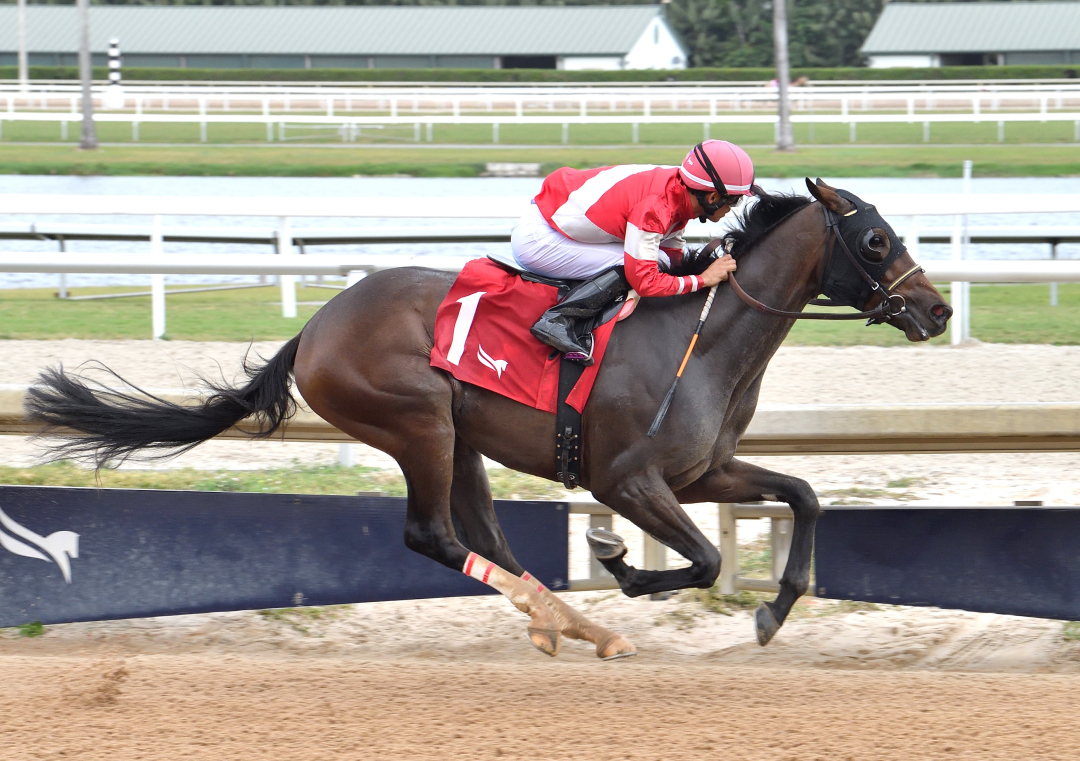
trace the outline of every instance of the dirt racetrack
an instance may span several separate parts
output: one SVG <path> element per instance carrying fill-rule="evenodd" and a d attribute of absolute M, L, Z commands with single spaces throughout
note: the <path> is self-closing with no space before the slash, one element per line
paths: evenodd
<path fill-rule="evenodd" d="M 0 745 L 11 758 L 133 759 L 389 759 L 492 759 L 852 761 L 946 759 L 1080 759 L 1080 629 L 1059 622 L 929 609 L 854 606 L 813 600 L 801 603 L 768 649 L 755 644 L 748 612 L 716 613 L 685 597 L 664 601 L 630 600 L 613 593 L 574 593 L 566 598 L 596 621 L 628 635 L 641 650 L 636 659 L 603 664 L 581 643 L 567 642 L 557 660 L 540 655 L 524 639 L 525 618 L 500 597 L 395 602 L 299 613 L 232 613 L 48 627 L 40 638 L 0 629 Z M 845 349 L 798 347 L 782 350 L 766 378 L 762 402 L 834 402 L 837 378 L 848 382 L 857 401 L 1077 401 L 1080 348 L 971 345 L 963 348 Z M 880 491 L 890 479 L 905 478 L 904 493 L 883 498 L 924 500 L 924 504 L 1007 504 L 1015 499 L 1044 499 L 1049 504 L 1075 504 L 1080 495 L 1080 455 L 980 455 L 761 459 L 764 464 L 807 477 L 823 494 L 855 486 Z M 0 383 L 26 384 L 42 366 L 62 359 L 69 367 L 88 357 L 102 358 L 140 383 L 174 386 L 186 366 L 213 373 L 219 359 L 230 376 L 243 347 L 221 344 L 7 341 Z M 214 443 L 185 456 L 193 467 L 252 467 L 335 460 L 336 446 L 263 443 L 249 448 Z M 924 368 L 894 385 L 880 385 L 866 366 L 896 366 L 899 359 Z M 0 460 L 12 465 L 33 462 L 33 450 L 21 440 L 0 441 Z"/>
<path fill-rule="evenodd" d="M 0 703 L 0 738 L 22 758 L 135 759 L 597 759 L 742 759 L 820 761 L 884 759 L 1070 759 L 1080 754 L 1080 739 L 1075 730 L 1077 676 L 997 676 L 927 673 L 847 673 L 727 667 L 720 663 L 668 665 L 661 669 L 642 661 L 617 665 L 582 664 L 386 663 L 174 656 L 147 656 L 89 665 L 79 659 L 4 659 L 5 687 Z"/>
<path fill-rule="evenodd" d="M 568 598 L 588 615 L 633 637 L 642 652 L 634 659 L 604 664 L 583 643 L 567 642 L 558 658 L 550 659 L 533 650 L 524 637 L 524 618 L 499 597 L 382 603 L 326 611 L 322 617 L 237 613 L 50 627 L 36 640 L 0 632 L 0 743 L 28 758 L 129 759 L 708 759 L 751 760 L 1075 759 L 1080 756 L 1080 735 L 1074 729 L 1080 683 L 1080 643 L 1066 639 L 1061 622 L 926 609 L 892 608 L 852 612 L 842 604 L 814 601 L 802 606 L 767 649 L 755 645 L 748 613 L 721 615 L 684 600 L 630 600 L 613 594 L 575 593 Z"/>

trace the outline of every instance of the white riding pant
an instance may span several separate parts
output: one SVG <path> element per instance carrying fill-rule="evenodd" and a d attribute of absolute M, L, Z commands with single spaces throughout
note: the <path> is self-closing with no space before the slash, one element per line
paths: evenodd
<path fill-rule="evenodd" d="M 531 205 L 512 230 L 511 246 L 514 257 L 520 267 L 530 272 L 552 278 L 580 280 L 589 279 L 614 266 L 622 265 L 624 260 L 624 242 L 602 243 L 585 243 L 573 240 L 551 227 L 535 204 Z"/>

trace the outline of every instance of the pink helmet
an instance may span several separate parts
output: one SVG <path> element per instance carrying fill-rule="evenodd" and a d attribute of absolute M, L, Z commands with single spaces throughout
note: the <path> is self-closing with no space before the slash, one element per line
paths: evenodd
<path fill-rule="evenodd" d="M 752 195 L 752 188 L 754 181 L 754 169 L 752 161 L 745 151 L 732 143 L 720 140 L 708 140 L 697 145 L 688 153 L 681 166 L 680 174 L 687 187 L 694 190 L 709 192 L 716 191 L 723 195 Z"/>

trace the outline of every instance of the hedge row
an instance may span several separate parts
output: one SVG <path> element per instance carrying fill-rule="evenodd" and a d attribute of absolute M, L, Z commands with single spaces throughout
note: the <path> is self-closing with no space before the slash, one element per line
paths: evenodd
<path fill-rule="evenodd" d="M 678 70 L 572 71 L 532 69 L 242 69 L 140 68 L 133 67 L 124 69 L 124 77 L 130 80 L 277 81 L 469 82 L 644 82 L 667 81 L 768 81 L 776 76 L 772 68 L 695 68 Z M 1055 79 L 1080 77 L 1080 66 L 968 66 L 963 67 L 910 68 L 805 68 L 792 70 L 793 78 L 806 77 L 813 81 L 834 80 Z M 30 67 L 30 78 L 35 79 L 78 79 L 77 67 Z M 14 79 L 18 76 L 15 66 L 0 67 L 0 79 Z M 107 78 L 107 68 L 95 66 L 94 77 L 102 80 Z"/>

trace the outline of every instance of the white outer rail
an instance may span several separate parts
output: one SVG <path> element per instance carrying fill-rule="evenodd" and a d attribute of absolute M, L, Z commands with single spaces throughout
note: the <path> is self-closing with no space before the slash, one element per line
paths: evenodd
<path fill-rule="evenodd" d="M 389 257 L 378 255 L 293 255 L 239 254 L 226 257 L 161 254 L 161 232 L 152 238 L 153 256 L 125 253 L 95 253 L 92 258 L 75 254 L 42 254 L 38 252 L 0 252 L 0 271 L 44 273 L 151 274 L 152 338 L 161 338 L 165 333 L 165 292 L 163 274 L 237 275 L 280 275 L 283 316 L 290 319 L 297 316 L 295 277 L 299 275 L 320 275 L 343 276 L 351 283 L 359 279 L 359 273 L 405 266 L 418 266 L 457 272 L 469 258 L 445 256 Z M 927 275 L 935 281 L 1041 283 L 1080 282 L 1080 260 L 990 261 L 933 261 L 923 262 Z"/>
<path fill-rule="evenodd" d="M 289 260 L 290 253 L 273 257 L 236 255 L 215 263 L 198 262 L 198 257 L 167 257 L 163 252 L 163 216 L 277 217 L 277 250 L 291 252 L 294 240 L 303 236 L 290 225 L 295 217 L 413 219 L 416 207 L 433 210 L 427 216 L 440 219 L 517 219 L 530 200 L 526 197 L 415 197 L 411 198 L 273 197 L 163 197 L 33 194 L 0 194 L 0 210 L 7 214 L 58 215 L 128 215 L 152 217 L 150 257 L 126 254 L 95 254 L 93 260 L 69 255 L 50 256 L 39 253 L 8 253 L 0 256 L 0 270 L 26 272 L 152 274 L 152 336 L 159 339 L 165 332 L 164 274 L 280 274 L 283 317 L 297 317 L 295 275 L 338 275 L 413 264 L 457 271 L 467 259 L 459 257 L 429 257 L 407 258 L 307 256 Z M 887 216 L 954 216 L 951 238 L 956 256 L 952 262 L 933 261 L 924 264 L 933 279 L 955 282 L 1074 282 L 1076 261 L 974 262 L 960 260 L 965 230 L 959 220 L 970 214 L 1080 213 L 1080 194 L 877 194 L 874 200 L 880 211 Z M 964 298 L 954 302 L 954 340 L 962 340 L 967 317 Z M 918 259 L 918 222 L 912 218 L 906 227 L 897 224 Z M 692 223 L 687 237 L 705 237 L 722 232 L 723 226 Z"/>
<path fill-rule="evenodd" d="M 129 123 L 132 127 L 132 139 L 138 141 L 138 125 L 146 123 L 176 123 L 199 124 L 201 141 L 208 142 L 208 124 L 262 124 L 266 126 L 268 143 L 274 139 L 274 125 L 278 125 L 280 139 L 284 139 L 285 124 L 310 126 L 329 125 L 341 128 L 343 141 L 353 140 L 358 127 L 413 126 L 415 143 L 420 140 L 420 125 L 426 124 L 430 143 L 433 125 L 491 125 L 493 143 L 499 143 L 499 125 L 562 125 L 562 144 L 569 143 L 569 125 L 630 125 L 633 144 L 638 144 L 640 124 L 700 124 L 703 129 L 703 140 L 711 137 L 711 124 L 779 124 L 779 117 L 774 114 L 743 115 L 717 114 L 714 101 L 708 114 L 659 114 L 651 113 L 626 115 L 587 113 L 583 103 L 577 113 L 562 115 L 524 115 L 519 108 L 516 115 L 505 114 L 465 115 L 414 114 L 410 116 L 333 116 L 331 107 L 326 115 L 205 113 L 205 104 L 201 105 L 199 114 L 129 113 L 94 112 L 92 119 L 97 123 Z M 923 124 L 923 143 L 930 140 L 930 125 L 936 123 L 971 123 L 996 122 L 998 126 L 998 142 L 1005 141 L 1005 123 L 1030 122 L 1073 122 L 1073 141 L 1080 142 L 1080 112 L 996 112 L 984 115 L 976 105 L 972 113 L 916 113 L 910 107 L 907 113 L 879 114 L 844 112 L 840 114 L 792 113 L 791 122 L 798 124 L 849 124 L 849 142 L 856 143 L 856 126 L 863 123 Z M 0 113 L 0 129 L 3 121 L 52 122 L 61 124 L 61 139 L 65 141 L 69 122 L 82 122 L 82 116 L 74 112 L 16 112 L 10 110 Z"/>
<path fill-rule="evenodd" d="M 416 219 L 416 208 L 424 208 L 426 218 L 447 219 L 518 219 L 531 200 L 527 196 L 448 197 L 313 197 L 246 196 L 242 197 L 16 194 L 0 194 L 0 214 L 80 215 L 199 216 L 221 217 L 234 216 L 264 217 L 363 218 Z M 1048 193 L 1012 194 L 959 194 L 937 193 L 920 194 L 876 193 L 872 200 L 882 214 L 904 216 L 944 216 L 982 214 L 1053 213 L 1080 213 L 1080 194 Z"/>
<path fill-rule="evenodd" d="M 225 257 L 213 255 L 163 254 L 150 258 L 142 254 L 122 253 L 64 254 L 44 254 L 40 252 L 0 252 L 0 271 L 30 273 L 243 275 L 314 275 L 347 276 L 351 272 L 369 272 L 406 266 L 417 266 L 456 272 L 472 257 L 440 256 L 391 257 L 375 254 L 306 255 L 236 254 Z M 950 260 L 932 260 L 922 263 L 929 277 L 936 281 L 1007 283 L 1080 282 L 1080 260 L 1026 260 L 1022 261 Z"/>

